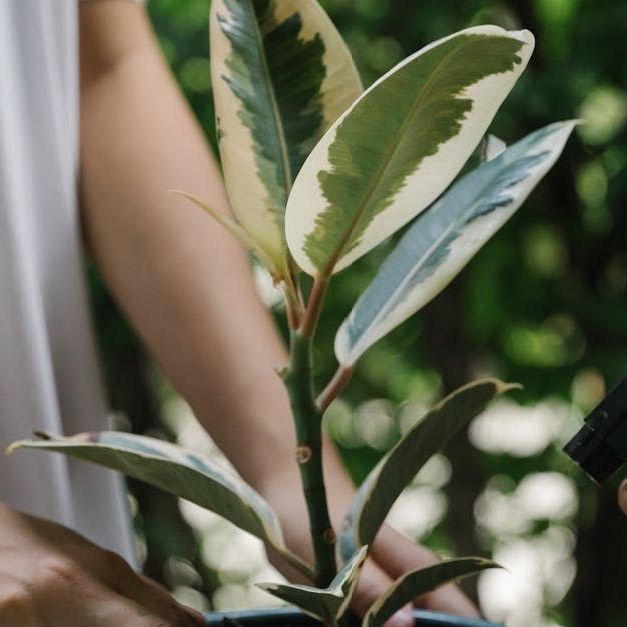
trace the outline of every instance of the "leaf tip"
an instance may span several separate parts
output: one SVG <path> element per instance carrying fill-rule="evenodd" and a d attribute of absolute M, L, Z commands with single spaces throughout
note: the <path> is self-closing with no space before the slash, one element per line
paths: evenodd
<path fill-rule="evenodd" d="M 505 568 L 493 560 L 486 558 L 478 557 L 473 559 L 475 559 L 477 564 L 483 568 Z"/>
<path fill-rule="evenodd" d="M 531 46 L 532 50 L 535 48 L 535 36 L 532 31 L 526 29 L 517 30 L 507 31 L 507 34 L 512 38 L 522 42 L 527 45 Z"/>
<path fill-rule="evenodd" d="M 39 441 L 48 441 L 54 439 L 54 436 L 48 433 L 43 431 L 33 431 L 33 436 L 37 439 L 31 440 L 26 439 L 18 440 L 8 445 L 4 450 L 4 455 L 10 455 L 20 448 L 26 448 Z"/>
<path fill-rule="evenodd" d="M 503 382 L 499 380 L 495 380 L 496 382 L 497 394 L 502 395 L 514 390 L 521 390 L 525 388 L 521 383 L 515 382 Z"/>
<path fill-rule="evenodd" d="M 6 455 L 10 455 L 16 451 L 14 450 L 16 450 L 23 447 L 27 445 L 27 441 L 25 440 L 19 440 L 14 442 L 7 446 L 4 450 L 4 454 Z"/>

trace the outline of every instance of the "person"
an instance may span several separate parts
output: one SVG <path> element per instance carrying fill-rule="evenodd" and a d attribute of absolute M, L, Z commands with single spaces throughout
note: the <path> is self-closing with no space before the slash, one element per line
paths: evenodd
<path fill-rule="evenodd" d="M 112 293 L 170 381 L 189 403 L 198 419 L 233 462 L 243 477 L 275 507 L 282 521 L 289 546 L 311 558 L 305 509 L 293 456 L 293 429 L 286 395 L 273 369 L 285 363 L 286 353 L 269 316 L 257 298 L 246 256 L 235 241 L 197 207 L 166 193 L 167 189 L 185 189 L 229 211 L 219 174 L 203 136 L 162 59 L 143 5 L 127 0 L 5 0 L 0 5 L 0 442 L 5 445 L 38 429 L 68 434 L 105 428 L 105 411 L 86 305 L 81 263 L 83 237 Z M 111 472 L 57 456 L 20 453 L 0 461 L 0 627 L 199 625 L 201 616 L 175 603 L 166 591 L 137 573 L 122 485 Z M 436 560 L 433 554 L 385 527 L 375 541 L 352 606 L 360 614 L 398 575 Z M 337 522 L 354 492 L 335 451 L 328 445 L 324 462 L 329 485 L 330 507 Z M 451 584 L 425 597 L 428 608 L 475 616 L 478 610 Z M 413 624 L 405 609 L 388 623 L 397 626 Z"/>
<path fill-rule="evenodd" d="M 627 515 L 627 480 L 622 482 L 622 483 L 619 489 L 619 495 L 618 502 L 619 500 L 619 505 L 623 512 Z"/>

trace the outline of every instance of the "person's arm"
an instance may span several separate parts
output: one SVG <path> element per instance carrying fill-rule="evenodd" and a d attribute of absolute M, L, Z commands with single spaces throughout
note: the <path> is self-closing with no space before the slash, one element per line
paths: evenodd
<path fill-rule="evenodd" d="M 106 282 L 171 382 L 188 402 L 201 422 L 249 483 L 259 490 L 277 509 L 285 527 L 288 544 L 303 555 L 311 556 L 305 511 L 294 456 L 294 435 L 287 395 L 274 369 L 285 364 L 287 355 L 269 315 L 258 299 L 246 256 L 235 241 L 207 215 L 184 200 L 167 193 L 168 189 L 183 189 L 209 201 L 215 208 L 227 212 L 228 206 L 216 166 L 201 131 L 185 103 L 158 50 L 144 9 L 127 2 L 90 3 L 81 8 L 81 185 L 83 218 L 88 242 Z M 417 547 L 386 529 L 377 541 L 357 595 L 356 608 L 362 611 L 402 572 L 435 559 L 425 549 Z M 338 521 L 354 491 L 334 450 L 328 445 L 325 462 L 330 491 L 330 506 Z M 430 597 L 433 608 L 475 614 L 473 606 L 452 586 Z"/>

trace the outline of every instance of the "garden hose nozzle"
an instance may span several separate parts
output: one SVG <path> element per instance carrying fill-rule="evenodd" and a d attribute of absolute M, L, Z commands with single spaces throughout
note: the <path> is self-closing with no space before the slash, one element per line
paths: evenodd
<path fill-rule="evenodd" d="M 585 424 L 581 429 L 563 449 L 581 468 L 584 472 L 596 482 L 600 484 L 608 480 L 627 460 L 627 376 L 617 386 L 613 388 L 601 402 L 585 419 Z"/>

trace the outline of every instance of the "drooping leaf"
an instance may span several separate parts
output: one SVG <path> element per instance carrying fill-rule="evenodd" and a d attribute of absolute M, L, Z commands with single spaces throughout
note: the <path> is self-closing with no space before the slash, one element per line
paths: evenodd
<path fill-rule="evenodd" d="M 454 179 L 485 133 L 497 110 L 524 69 L 533 49 L 534 37 L 527 31 L 510 32 L 495 26 L 479 26 L 462 31 L 435 42 L 403 61 L 366 91 L 328 131 L 309 156 L 296 180 L 289 199 L 286 217 L 287 243 L 294 258 L 301 268 L 310 274 L 327 276 L 344 268 L 397 230 L 431 204 Z"/>
<path fill-rule="evenodd" d="M 249 234 L 233 219 L 229 216 L 216 210 L 194 195 L 187 192 L 176 190 L 171 191 L 186 198 L 209 214 L 220 224 L 248 250 L 254 254 L 262 265 L 269 271 L 272 276 L 278 278 L 281 274 L 281 270 L 275 265 L 275 261 L 268 256 L 265 252 Z"/>
<path fill-rule="evenodd" d="M 397 611 L 420 596 L 443 585 L 478 573 L 484 570 L 494 568 L 500 568 L 499 564 L 480 558 L 462 558 L 447 561 L 425 568 L 410 572 L 397 579 L 387 591 L 377 599 L 365 615 L 363 623 L 363 627 L 380 627 Z"/>
<path fill-rule="evenodd" d="M 212 76 L 220 150 L 227 189 L 232 207 L 240 224 L 280 269 L 285 262 L 284 214 L 288 196 L 295 178 L 309 152 L 326 130 L 362 91 L 362 85 L 349 51 L 327 15 L 315 0 L 213 0 L 210 22 Z"/>
<path fill-rule="evenodd" d="M 85 433 L 70 437 L 64 437 L 41 434 L 39 440 L 22 440 L 11 445 L 9 452 L 22 448 L 30 448 L 53 452 L 59 452 L 72 457 L 96 463 L 121 472 L 131 477 L 148 483 L 214 512 L 240 528 L 259 538 L 272 547 L 292 565 L 308 577 L 312 577 L 312 568 L 286 548 L 278 518 L 265 500 L 238 476 L 219 467 L 195 453 L 173 444 L 152 438 L 118 432 L 101 432 L 97 433 Z"/>
<path fill-rule="evenodd" d="M 493 379 L 485 379 L 464 386 L 445 398 L 427 413 L 396 445 L 369 474 L 355 496 L 348 511 L 339 539 L 338 545 L 341 556 L 345 559 L 354 554 L 358 547 L 371 544 L 395 501 L 427 461 L 437 452 L 463 427 L 483 410 L 492 399 L 514 387 Z"/>
<path fill-rule="evenodd" d="M 437 296 L 503 224 L 511 217 L 558 158 L 576 122 L 568 121 L 552 124 L 529 135 L 465 176 L 428 210 L 419 216 L 384 263 L 375 278 L 357 302 L 336 335 L 335 351 L 340 364 L 351 365 L 373 344 Z"/>
<path fill-rule="evenodd" d="M 321 589 L 308 586 L 283 584 L 264 583 L 257 585 L 269 593 L 289 603 L 297 606 L 307 614 L 323 621 L 332 618 L 336 620 L 342 616 L 348 607 L 357 584 L 367 553 L 367 547 L 361 547 L 343 566 L 327 588 Z"/>

